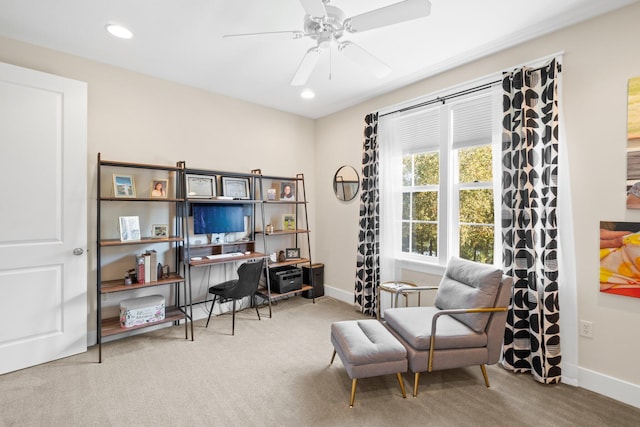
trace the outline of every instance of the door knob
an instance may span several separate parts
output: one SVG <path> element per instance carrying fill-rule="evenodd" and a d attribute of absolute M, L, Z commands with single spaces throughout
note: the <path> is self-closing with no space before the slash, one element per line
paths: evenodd
<path fill-rule="evenodd" d="M 84 252 L 82 248 L 76 248 L 73 250 L 73 254 L 76 255 L 82 255 Z"/>

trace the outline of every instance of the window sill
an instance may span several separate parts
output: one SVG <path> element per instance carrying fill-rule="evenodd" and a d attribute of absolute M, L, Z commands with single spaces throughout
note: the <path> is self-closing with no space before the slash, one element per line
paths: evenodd
<path fill-rule="evenodd" d="M 427 262 L 407 259 L 399 259 L 401 268 L 407 270 L 436 275 L 442 276 L 444 274 L 446 267 L 441 265 Z"/>

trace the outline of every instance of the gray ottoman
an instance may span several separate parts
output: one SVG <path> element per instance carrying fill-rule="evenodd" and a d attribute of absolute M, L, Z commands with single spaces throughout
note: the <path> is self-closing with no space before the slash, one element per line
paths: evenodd
<path fill-rule="evenodd" d="M 356 389 L 357 379 L 382 375 L 396 374 L 402 393 L 403 398 L 407 398 L 401 373 L 407 372 L 407 355 L 405 347 L 377 320 L 370 320 L 348 321 L 334 322 L 331 327 L 331 341 L 334 347 L 331 363 L 333 362 L 337 352 L 349 376 L 352 380 L 352 386 L 350 400 L 350 407 L 353 407 Z"/>

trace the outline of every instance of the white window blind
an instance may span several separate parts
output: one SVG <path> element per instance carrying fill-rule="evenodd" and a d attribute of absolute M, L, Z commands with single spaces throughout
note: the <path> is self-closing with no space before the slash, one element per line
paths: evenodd
<path fill-rule="evenodd" d="M 398 118 L 397 125 L 397 132 L 398 140 L 401 144 L 403 153 L 410 154 L 426 151 L 439 148 L 440 142 L 440 109 L 438 108 L 413 112 Z"/>
<path fill-rule="evenodd" d="M 492 114 L 492 101 L 491 94 L 487 93 L 474 99 L 467 99 L 459 103 L 452 103 L 451 108 L 452 130 L 452 149 L 458 149 L 480 145 L 491 144 L 492 138 L 492 128 L 495 118 Z"/>

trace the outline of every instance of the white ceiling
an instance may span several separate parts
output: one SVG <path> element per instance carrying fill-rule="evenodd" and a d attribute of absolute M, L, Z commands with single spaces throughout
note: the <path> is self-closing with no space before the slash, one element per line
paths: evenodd
<path fill-rule="evenodd" d="M 316 44 L 311 39 L 269 40 L 240 38 L 222 39 L 225 34 L 290 30 L 303 30 L 304 9 L 298 0 L 0 0 L 0 35 L 72 54 L 311 118 L 318 118 L 453 67 L 549 32 L 637 1 L 625 0 L 431 0 L 431 13 L 428 17 L 356 34 L 346 34 L 342 39 L 356 43 L 391 66 L 393 72 L 380 80 L 333 50 L 331 57 L 331 79 L 329 79 L 329 56 L 324 53 L 309 80 L 304 87 L 291 87 L 289 83 L 306 51 Z M 331 0 L 350 17 L 400 0 Z M 107 23 L 120 23 L 134 32 L 131 40 L 115 39 L 103 29 Z M 316 99 L 301 99 L 299 94 L 306 86 L 316 91 Z"/>

